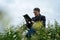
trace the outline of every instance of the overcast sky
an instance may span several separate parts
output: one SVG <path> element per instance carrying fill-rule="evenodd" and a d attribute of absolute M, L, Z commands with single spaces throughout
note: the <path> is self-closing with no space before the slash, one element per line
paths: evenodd
<path fill-rule="evenodd" d="M 8 11 L 10 16 L 11 14 L 12 20 L 12 24 L 16 24 L 14 25 L 21 23 L 23 22 L 21 21 L 25 21 L 23 19 L 23 15 L 26 14 L 27 14 L 31 17 L 33 17 L 34 16 L 33 11 L 33 10 L 35 7 L 39 7 L 41 10 L 41 14 L 46 16 L 47 23 L 49 19 L 51 22 L 51 23 L 56 19 L 60 24 L 60 0 L 0 0 L 0 11 L 2 9 L 7 10 L 7 13 Z"/>

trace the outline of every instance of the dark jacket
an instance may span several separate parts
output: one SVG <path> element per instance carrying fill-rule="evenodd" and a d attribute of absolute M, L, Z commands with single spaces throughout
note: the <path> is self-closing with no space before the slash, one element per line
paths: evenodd
<path fill-rule="evenodd" d="M 47 25 L 46 24 L 46 20 L 45 16 L 41 15 L 34 17 L 31 19 L 35 22 L 38 21 L 42 21 L 43 22 L 43 26 Z"/>

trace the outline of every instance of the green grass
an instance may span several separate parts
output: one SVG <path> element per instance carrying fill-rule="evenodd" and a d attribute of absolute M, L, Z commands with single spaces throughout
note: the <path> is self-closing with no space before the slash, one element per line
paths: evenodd
<path fill-rule="evenodd" d="M 45 27 L 41 28 L 39 29 L 41 30 L 36 31 L 36 32 L 33 36 L 32 34 L 31 40 L 60 40 L 60 26 L 55 20 L 55 23 L 53 25 L 49 23 L 48 24 L 48 28 L 43 28 Z M 0 40 L 21 40 L 22 39 L 22 35 L 23 31 L 27 30 L 26 29 L 26 26 L 25 25 L 21 26 L 19 29 L 18 27 L 16 31 L 15 31 L 11 29 L 10 30 L 10 31 L 5 32 L 7 33 L 1 34 L 0 32 Z M 27 39 L 26 36 L 25 38 Z"/>

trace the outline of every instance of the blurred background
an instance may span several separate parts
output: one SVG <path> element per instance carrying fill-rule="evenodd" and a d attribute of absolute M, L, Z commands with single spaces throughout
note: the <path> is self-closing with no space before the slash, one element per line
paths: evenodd
<path fill-rule="evenodd" d="M 40 8 L 41 12 L 42 15 L 46 16 L 46 28 L 43 27 L 39 28 L 40 29 L 36 28 L 36 29 L 38 29 L 38 31 L 36 30 L 37 34 L 31 35 L 32 37 L 31 37 L 31 40 L 60 40 L 60 0 L 0 0 L 0 40 L 22 40 L 22 39 L 24 40 L 27 39 L 28 40 L 29 38 L 26 38 L 26 35 L 28 31 L 27 31 L 27 29 L 25 24 L 26 22 L 25 22 L 25 19 L 23 18 L 23 15 L 28 14 L 31 18 L 34 17 L 33 9 L 37 7 Z M 33 27 L 36 27 L 36 26 L 33 26 Z M 40 25 L 40 24 L 39 24 Z M 25 38 L 25 39 L 24 39 Z"/>
<path fill-rule="evenodd" d="M 56 19 L 57 21 L 60 25 L 60 0 L 0 0 L 0 12 L 4 12 L 2 13 L 5 14 L 4 18 L 5 17 L 6 18 L 2 20 L 6 20 L 5 19 L 9 21 L 9 25 L 17 26 L 18 25 L 22 25 L 23 22 L 25 22 L 23 16 L 24 14 L 28 14 L 31 18 L 34 17 L 33 10 L 36 6 L 37 7 L 41 9 L 41 14 L 46 16 L 46 26 L 49 20 L 52 24 L 53 24 Z M 2 24 L 0 21 L 0 27 Z M 1 29 L 3 27 L 0 28 Z M 1 15 L 1 14 L 0 13 L 0 15 Z M 6 15 L 6 14 L 7 14 L 8 15 Z"/>

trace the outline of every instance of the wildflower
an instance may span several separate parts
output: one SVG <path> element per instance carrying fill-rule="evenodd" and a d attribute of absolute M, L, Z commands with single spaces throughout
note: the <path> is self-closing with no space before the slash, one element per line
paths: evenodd
<path fill-rule="evenodd" d="M 15 38 L 17 36 L 15 35 L 12 37 Z"/>
<path fill-rule="evenodd" d="M 51 33 L 47 34 L 50 35 L 51 35 Z"/>
<path fill-rule="evenodd" d="M 59 37 L 59 34 L 57 32 L 56 37 Z"/>

